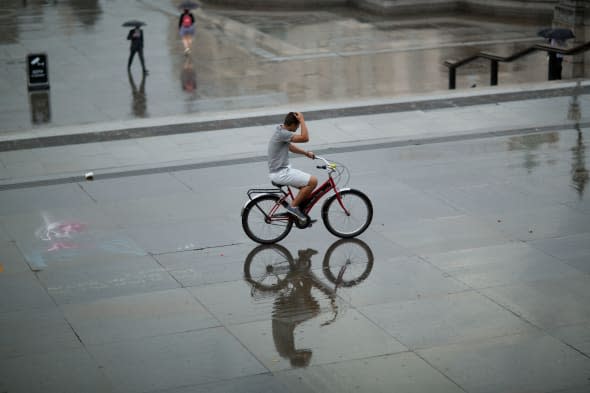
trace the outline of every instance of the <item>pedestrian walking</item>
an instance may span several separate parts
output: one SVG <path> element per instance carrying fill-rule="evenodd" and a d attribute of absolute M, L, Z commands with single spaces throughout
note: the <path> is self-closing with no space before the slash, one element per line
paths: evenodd
<path fill-rule="evenodd" d="M 188 8 L 185 8 L 180 16 L 178 24 L 179 32 L 181 38 L 184 46 L 184 54 L 190 54 L 191 50 L 192 42 L 195 31 L 195 20 L 193 15 Z"/>
<path fill-rule="evenodd" d="M 130 30 L 127 36 L 127 40 L 130 40 L 130 53 L 127 68 L 130 69 L 135 55 L 137 53 L 139 57 L 141 63 L 142 69 L 144 75 L 148 74 L 148 70 L 146 69 L 145 64 L 143 52 L 144 40 L 143 35 L 143 31 L 139 25 Z"/>
<path fill-rule="evenodd" d="M 559 53 L 549 53 L 549 80 L 562 80 L 562 70 L 563 60 L 564 56 Z M 565 48 L 566 44 L 564 40 L 554 38 L 550 40 L 550 45 L 557 48 Z"/>

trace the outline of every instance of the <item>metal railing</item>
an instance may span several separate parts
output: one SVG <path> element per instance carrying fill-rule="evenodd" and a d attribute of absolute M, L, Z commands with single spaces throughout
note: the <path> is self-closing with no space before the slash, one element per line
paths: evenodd
<path fill-rule="evenodd" d="M 546 51 L 550 57 L 550 62 L 559 54 L 571 56 L 584 52 L 590 49 L 590 42 L 585 43 L 568 49 L 556 47 L 546 44 L 535 44 L 535 45 L 505 57 L 482 51 L 474 55 L 458 61 L 450 60 L 446 60 L 443 64 L 449 68 L 449 89 L 456 89 L 456 74 L 457 68 L 480 58 L 489 59 L 491 64 L 490 71 L 490 85 L 494 86 L 498 84 L 498 70 L 499 62 L 504 62 L 508 63 L 530 54 L 536 51 Z"/>

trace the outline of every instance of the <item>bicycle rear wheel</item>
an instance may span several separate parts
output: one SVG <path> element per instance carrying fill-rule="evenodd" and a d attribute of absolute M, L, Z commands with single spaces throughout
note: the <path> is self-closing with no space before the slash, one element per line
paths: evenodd
<path fill-rule="evenodd" d="M 258 196 L 247 203 L 242 212 L 242 225 L 245 232 L 249 238 L 256 242 L 263 244 L 271 244 L 282 240 L 291 230 L 293 223 L 285 208 L 281 206 L 277 209 L 275 208 L 280 198 L 276 195 L 269 194 Z"/>
<path fill-rule="evenodd" d="M 341 205 L 336 194 L 330 197 L 324 204 L 322 208 L 322 218 L 327 230 L 336 236 L 343 238 L 350 238 L 358 236 L 366 230 L 372 221 L 373 209 L 370 199 L 362 192 L 354 189 L 340 190 Z"/>
<path fill-rule="evenodd" d="M 283 246 L 276 244 L 259 245 L 250 252 L 246 258 L 244 265 L 244 278 L 255 288 L 262 291 L 276 291 L 287 285 L 286 277 L 291 270 L 293 265 L 293 258 L 290 252 Z"/>

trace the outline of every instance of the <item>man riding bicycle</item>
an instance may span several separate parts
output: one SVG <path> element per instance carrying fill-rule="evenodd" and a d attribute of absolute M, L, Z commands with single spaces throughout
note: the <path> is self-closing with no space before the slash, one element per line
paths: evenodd
<path fill-rule="evenodd" d="M 299 205 L 308 198 L 317 185 L 317 178 L 305 172 L 291 167 L 289 163 L 289 151 L 306 156 L 314 160 L 315 156 L 313 152 L 304 150 L 295 145 L 295 143 L 305 143 L 309 141 L 308 129 L 302 114 L 298 112 L 289 112 L 286 116 L 283 124 L 277 126 L 269 142 L 268 149 L 268 157 L 269 177 L 271 181 L 277 184 L 292 186 L 299 189 L 297 196 L 293 200 L 291 205 L 287 207 L 287 211 L 301 221 L 305 221 L 307 217 L 300 209 Z M 300 126 L 301 128 L 300 133 L 295 133 Z"/>

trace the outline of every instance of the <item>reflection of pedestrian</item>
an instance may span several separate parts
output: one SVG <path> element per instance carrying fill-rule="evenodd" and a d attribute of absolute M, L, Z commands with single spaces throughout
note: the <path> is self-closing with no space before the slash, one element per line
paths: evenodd
<path fill-rule="evenodd" d="M 146 117 L 147 101 L 145 91 L 145 72 L 142 76 L 142 79 L 138 90 L 131 72 L 128 72 L 129 81 L 132 91 L 132 111 L 136 117 Z"/>
<path fill-rule="evenodd" d="M 196 74 L 193 65 L 192 59 L 190 56 L 186 56 L 183 66 L 181 74 L 181 81 L 183 90 L 189 93 L 194 93 L 197 87 Z"/>
<path fill-rule="evenodd" d="M 562 80 L 562 71 L 563 55 L 558 53 L 549 53 L 549 80 Z M 565 48 L 565 41 L 555 39 L 551 39 L 550 44 L 554 47 L 561 48 Z"/>
<path fill-rule="evenodd" d="M 585 187 L 590 177 L 589 172 L 586 168 L 585 160 L 586 154 L 582 131 L 581 130 L 579 124 L 576 124 L 576 128 L 578 133 L 577 144 L 571 149 L 573 153 L 572 168 L 571 172 L 573 185 L 578 192 L 580 200 L 583 200 Z"/>
<path fill-rule="evenodd" d="M 137 25 L 134 29 L 130 30 L 126 39 L 131 41 L 130 46 L 130 53 L 127 66 L 129 70 L 136 52 L 138 54 L 142 67 L 143 73 L 147 75 L 148 71 L 146 68 L 143 53 L 143 33 L 142 29 Z"/>
<path fill-rule="evenodd" d="M 192 39 L 195 32 L 195 25 L 194 27 L 195 20 L 193 14 L 186 7 L 183 12 L 180 16 L 178 25 L 181 38 L 185 49 L 184 50 L 185 54 L 190 53 L 192 44 Z"/>

